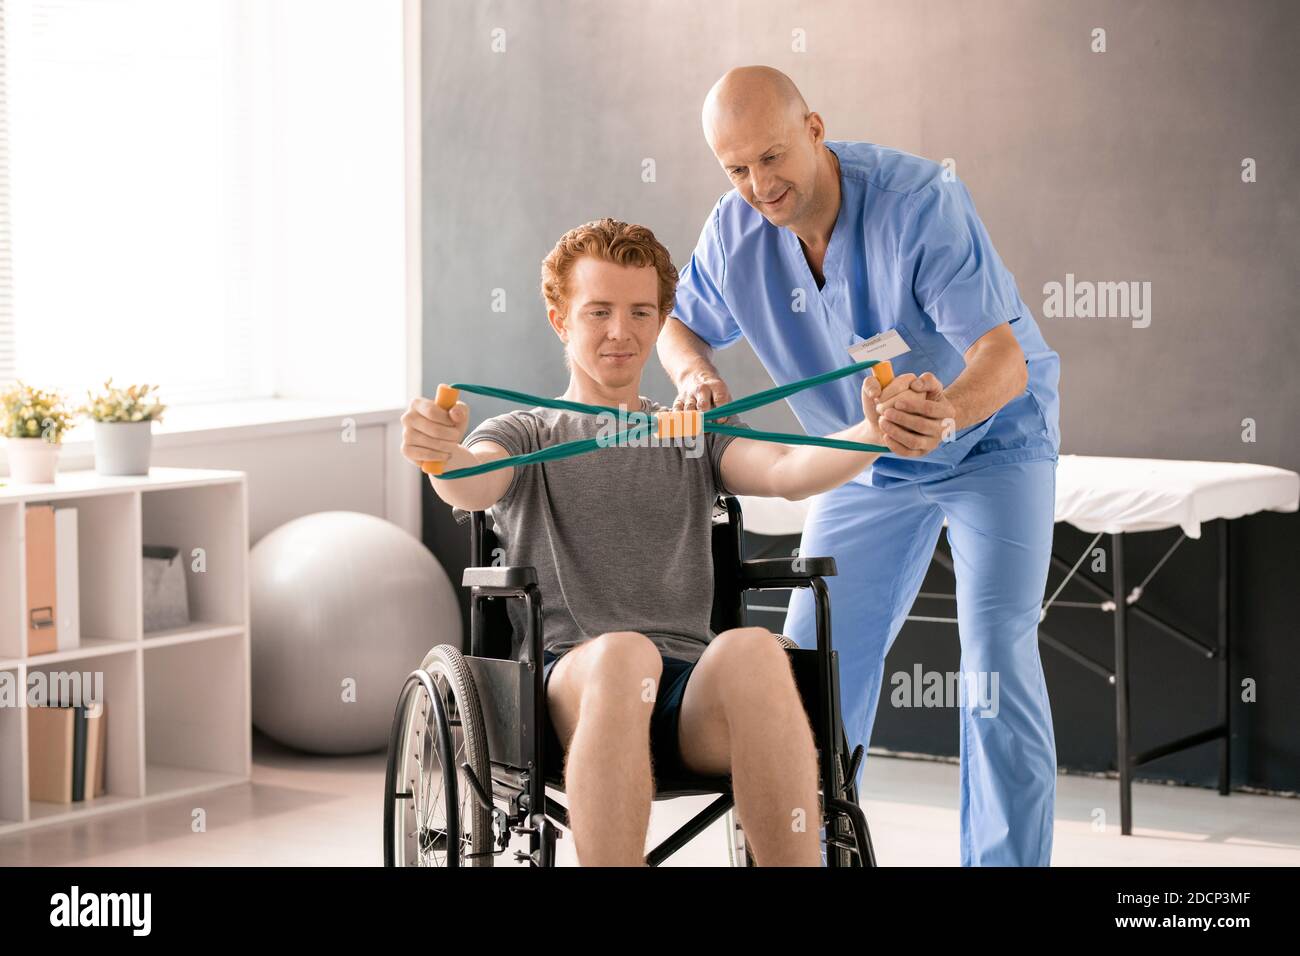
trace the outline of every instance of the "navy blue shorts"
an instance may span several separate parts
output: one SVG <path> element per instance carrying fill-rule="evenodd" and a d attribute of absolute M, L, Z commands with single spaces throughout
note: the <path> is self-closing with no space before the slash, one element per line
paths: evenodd
<path fill-rule="evenodd" d="M 676 780 L 700 775 L 687 769 L 682 761 L 679 743 L 680 712 L 686 686 L 697 661 L 689 661 L 660 654 L 663 668 L 651 719 L 650 733 L 652 772 L 657 781 Z M 564 750 L 551 720 L 548 706 L 544 706 L 545 718 L 544 741 L 544 765 L 549 779 L 561 779 L 564 763 Z M 543 650 L 543 700 L 551 672 L 560 656 L 549 650 Z"/>

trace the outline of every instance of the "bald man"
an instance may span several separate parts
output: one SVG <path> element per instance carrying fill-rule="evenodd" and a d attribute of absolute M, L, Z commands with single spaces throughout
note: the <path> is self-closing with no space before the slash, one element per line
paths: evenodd
<path fill-rule="evenodd" d="M 917 374 L 913 388 L 881 407 L 880 425 L 891 452 L 846 485 L 812 498 L 799 553 L 835 556 L 839 574 L 830 580 L 835 645 L 840 654 L 843 709 L 850 746 L 867 745 L 882 686 L 885 658 L 919 591 L 945 518 L 955 571 L 960 643 L 960 860 L 963 865 L 1049 865 L 1052 846 L 1056 765 L 1051 713 L 1038 651 L 1037 628 L 1050 556 L 1059 437 L 1058 362 L 994 248 L 963 182 L 937 163 L 871 143 L 827 141 L 824 123 L 787 76 L 767 67 L 744 67 L 725 74 L 708 93 L 702 116 L 705 137 L 732 186 L 713 207 L 678 287 L 675 310 L 659 338 L 658 355 L 678 388 L 677 408 L 709 408 L 731 399 L 711 354 L 745 337 L 777 385 L 797 381 L 864 358 L 890 358 L 898 371 Z M 792 395 L 787 401 L 807 433 L 826 436 L 861 418 L 859 374 Z M 791 600 L 784 631 L 806 648 L 815 646 L 815 616 L 810 593 L 797 590 Z"/>

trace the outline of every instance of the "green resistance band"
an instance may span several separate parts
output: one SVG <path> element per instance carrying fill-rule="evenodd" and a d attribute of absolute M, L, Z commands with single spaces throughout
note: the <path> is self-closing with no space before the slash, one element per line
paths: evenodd
<path fill-rule="evenodd" d="M 444 408 L 453 407 L 457 399 L 456 390 L 532 405 L 574 411 L 594 415 L 613 415 L 618 423 L 627 427 L 612 435 L 566 442 L 534 452 L 511 456 L 478 465 L 444 472 L 431 471 L 429 466 L 440 466 L 442 462 L 425 462 L 425 472 L 446 480 L 469 477 L 500 469 L 567 458 L 651 436 L 656 426 L 656 416 L 643 412 L 537 396 L 513 390 L 457 382 L 449 386 L 439 385 L 437 403 Z M 871 360 L 857 363 L 726 403 L 701 413 L 702 431 L 791 445 L 812 445 L 853 451 L 888 453 L 886 446 L 797 434 L 760 431 L 725 424 L 719 420 L 766 405 L 798 392 L 876 366 L 878 361 Z"/>

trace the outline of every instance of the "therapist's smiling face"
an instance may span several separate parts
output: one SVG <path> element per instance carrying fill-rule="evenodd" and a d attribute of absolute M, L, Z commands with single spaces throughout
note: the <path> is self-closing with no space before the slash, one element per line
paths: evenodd
<path fill-rule="evenodd" d="M 710 143 L 720 164 L 735 188 L 746 201 L 774 225 L 794 227 L 809 220 L 816 208 L 815 186 L 818 170 L 817 161 L 823 136 L 820 120 L 815 113 L 799 118 L 785 109 L 732 116 L 717 120 L 711 132 Z"/>
<path fill-rule="evenodd" d="M 665 318 L 658 307 L 659 277 L 654 266 L 630 267 L 586 256 L 574 263 L 568 279 L 568 308 L 566 316 L 551 315 L 552 324 L 566 345 L 574 370 L 609 388 L 625 387 L 639 382 L 644 365 L 651 355 Z"/>

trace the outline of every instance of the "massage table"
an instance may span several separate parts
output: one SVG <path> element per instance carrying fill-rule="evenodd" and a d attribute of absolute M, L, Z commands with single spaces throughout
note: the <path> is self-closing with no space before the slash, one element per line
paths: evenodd
<path fill-rule="evenodd" d="M 1061 455 L 1058 461 L 1055 518 L 1094 536 L 1073 564 L 1053 553 L 1052 564 L 1066 574 L 1044 603 L 1041 621 L 1046 622 L 1053 606 L 1086 608 L 1113 614 L 1114 666 L 1094 660 L 1051 636 L 1040 624 L 1039 640 L 1108 682 L 1116 691 L 1116 748 L 1119 779 L 1122 835 L 1132 833 L 1131 791 L 1134 769 L 1158 758 L 1217 739 L 1219 743 L 1219 793 L 1230 794 L 1231 685 L 1229 671 L 1231 642 L 1230 611 L 1233 594 L 1230 557 L 1233 520 L 1262 511 L 1296 512 L 1300 504 L 1300 476 L 1295 472 L 1257 464 Z M 1131 746 L 1128 622 L 1131 614 L 1207 660 L 1217 662 L 1218 721 L 1215 725 L 1135 754 Z M 1145 589 L 1185 539 L 1200 539 L 1203 525 L 1217 521 L 1217 637 L 1213 645 L 1180 629 L 1139 603 Z M 800 534 L 810 501 L 740 497 L 746 532 L 775 536 Z M 1131 586 L 1122 548 L 1125 534 L 1181 528 L 1179 537 L 1136 586 Z M 1101 584 L 1079 569 L 1104 534 L 1110 536 L 1110 585 Z M 1058 598 L 1071 579 L 1099 599 L 1093 602 L 1065 601 Z M 956 624 L 956 617 L 909 615 L 908 620 Z M 936 548 L 934 560 L 952 573 L 951 559 Z M 955 600 L 955 594 L 921 592 L 919 597 Z"/>

